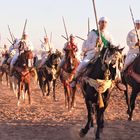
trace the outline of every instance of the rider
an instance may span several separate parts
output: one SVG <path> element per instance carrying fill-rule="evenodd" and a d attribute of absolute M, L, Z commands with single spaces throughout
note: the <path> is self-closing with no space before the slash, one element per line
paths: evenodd
<path fill-rule="evenodd" d="M 130 31 L 127 36 L 127 45 L 129 46 L 129 50 L 126 57 L 124 65 L 123 71 L 131 64 L 138 55 L 140 50 L 139 51 L 140 47 L 140 40 L 138 40 L 137 35 L 135 29 L 134 29 Z M 137 31 L 139 39 L 140 39 L 140 20 L 135 20 L 135 24 Z"/>
<path fill-rule="evenodd" d="M 66 60 L 66 52 L 70 50 L 72 50 L 75 57 L 77 50 L 78 52 L 78 48 L 77 45 L 75 41 L 75 37 L 72 33 L 69 38 L 69 41 L 65 43 L 63 50 L 64 54 L 65 53 L 60 63 L 57 68 L 57 71 L 56 76 L 57 78 L 59 74 L 61 69 L 64 65 Z"/>
<path fill-rule="evenodd" d="M 76 73 L 74 77 L 73 81 L 71 85 L 74 86 L 75 86 L 77 78 L 81 75 L 83 71 L 91 61 L 92 60 L 96 60 L 96 59 L 99 55 L 99 53 L 102 49 L 107 47 L 108 46 L 113 45 L 111 46 L 116 46 L 116 44 L 113 39 L 111 34 L 107 31 L 108 19 L 107 17 L 101 17 L 99 20 L 99 29 L 101 33 L 101 39 L 98 35 L 98 31 L 93 29 L 89 34 L 87 40 L 85 40 L 82 47 L 82 51 L 84 52 L 84 57 L 83 59 L 79 65 L 76 71 Z"/>
<path fill-rule="evenodd" d="M 22 38 L 23 43 L 24 41 L 24 52 L 26 53 L 27 51 L 28 55 L 28 67 L 32 67 L 33 65 L 33 52 L 34 48 L 32 43 L 29 39 L 28 33 L 26 32 L 24 32 Z"/>
<path fill-rule="evenodd" d="M 39 64 L 39 68 L 41 68 L 45 63 L 47 59 L 47 58 L 51 53 L 53 49 L 53 47 L 51 43 L 49 43 L 49 40 L 47 36 L 45 36 L 44 39 L 44 41 L 41 45 L 42 53 L 41 54 L 42 60 L 41 58 L 41 63 Z"/>
<path fill-rule="evenodd" d="M 8 49 L 6 44 L 4 44 L 4 47 L 2 51 L 2 55 L 3 59 L 2 64 L 5 64 L 7 60 L 8 56 Z"/>
<path fill-rule="evenodd" d="M 20 41 L 22 41 L 25 43 L 24 47 L 24 51 L 33 51 L 34 48 L 33 47 L 32 43 L 28 38 L 28 34 L 25 32 L 24 32 L 21 40 L 20 39 L 18 40 L 17 38 L 14 44 L 13 43 L 13 47 L 16 51 L 16 53 L 11 61 L 10 66 L 10 75 L 12 76 L 13 67 L 17 60 L 20 52 L 19 51 Z M 34 63 L 32 62 L 31 62 L 32 64 Z"/>

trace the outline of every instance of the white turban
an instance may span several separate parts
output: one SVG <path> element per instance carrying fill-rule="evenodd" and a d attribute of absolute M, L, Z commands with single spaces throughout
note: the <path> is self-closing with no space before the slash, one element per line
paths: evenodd
<path fill-rule="evenodd" d="M 22 34 L 24 35 L 28 35 L 28 33 L 26 31 Z"/>
<path fill-rule="evenodd" d="M 137 23 L 140 24 L 140 20 L 135 20 L 136 25 Z"/>
<path fill-rule="evenodd" d="M 108 18 L 106 17 L 102 17 L 99 19 L 99 23 L 100 21 L 104 21 L 108 22 Z"/>

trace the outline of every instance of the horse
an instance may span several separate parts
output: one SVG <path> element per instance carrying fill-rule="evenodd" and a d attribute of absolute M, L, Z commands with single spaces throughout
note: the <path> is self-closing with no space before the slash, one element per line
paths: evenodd
<path fill-rule="evenodd" d="M 127 112 L 128 116 L 128 120 L 130 121 L 133 120 L 133 112 L 135 108 L 135 104 L 136 98 L 137 97 L 139 92 L 140 92 L 140 88 L 139 83 L 133 76 L 130 71 L 134 71 L 135 73 L 140 74 L 140 56 L 139 54 L 136 58 L 128 67 L 122 74 L 122 81 L 124 85 L 125 83 L 126 89 L 124 92 L 125 92 L 126 101 L 128 108 Z M 128 86 L 129 84 L 132 89 L 131 94 L 129 97 L 128 90 Z"/>
<path fill-rule="evenodd" d="M 29 55 L 30 57 L 29 52 L 21 50 L 24 48 L 21 48 L 25 45 L 24 44 L 21 40 L 19 47 L 20 47 L 19 51 L 20 51 L 18 58 L 14 66 L 13 71 L 14 71 L 13 73 L 14 79 L 18 80 L 17 81 L 18 89 L 17 97 L 18 95 L 18 101 L 17 105 L 19 106 L 20 102 L 20 97 L 23 90 L 25 91 L 23 92 L 28 94 L 28 103 L 31 104 L 31 91 L 30 87 L 31 83 L 31 77 L 32 77 L 36 78 L 34 79 L 37 80 L 37 74 L 35 68 L 31 67 L 32 68 L 28 67 L 28 57 Z M 16 84 L 16 82 L 14 83 Z M 16 87 L 16 85 L 14 86 Z"/>
<path fill-rule="evenodd" d="M 62 68 L 60 74 L 60 79 L 63 84 L 64 89 L 65 101 L 65 107 L 68 107 L 69 112 L 70 110 L 70 109 L 74 107 L 75 94 L 76 88 L 76 87 L 71 88 L 71 83 L 74 77 L 76 70 L 78 66 L 79 62 L 73 53 L 73 50 L 67 50 L 65 56 L 65 63 Z"/>
<path fill-rule="evenodd" d="M 10 71 L 9 67 L 10 63 L 9 60 L 11 60 L 11 57 L 9 53 L 8 53 L 5 55 L 5 59 L 3 63 L 0 67 L 0 72 L 1 70 L 0 77 L 0 81 L 2 84 L 2 80 L 5 73 L 6 79 L 6 83 L 8 87 L 9 77 L 8 79 L 9 75 L 9 69 Z"/>
<path fill-rule="evenodd" d="M 116 72 L 118 68 L 119 64 L 119 59 L 118 55 L 120 55 L 122 50 L 123 49 L 118 49 L 118 47 L 109 47 L 107 48 L 103 48 L 101 52 L 99 53 L 95 59 L 91 61 L 91 63 L 87 66 L 87 70 L 84 73 L 81 78 L 81 87 L 85 101 L 88 114 L 87 118 L 87 122 L 84 128 L 81 129 L 79 135 L 81 136 L 79 137 L 84 137 L 88 132 L 91 127 L 94 127 L 93 120 L 93 116 L 91 115 L 95 114 L 96 118 L 97 127 L 95 139 L 98 140 L 100 139 L 100 131 L 101 133 L 104 127 L 104 113 L 107 107 L 111 92 L 113 89 L 116 83 Z"/>
<path fill-rule="evenodd" d="M 50 94 L 50 83 L 52 83 L 53 93 L 53 98 L 55 102 L 56 100 L 55 90 L 56 84 L 56 77 L 55 77 L 57 66 L 59 62 L 60 56 L 58 53 L 53 53 L 49 55 L 45 64 L 40 68 L 38 68 L 37 73 L 38 73 L 38 77 L 39 85 L 41 89 L 42 93 L 43 96 L 47 96 L 45 95 L 49 96 Z M 48 90 L 47 94 L 46 92 L 46 85 L 47 83 Z"/>

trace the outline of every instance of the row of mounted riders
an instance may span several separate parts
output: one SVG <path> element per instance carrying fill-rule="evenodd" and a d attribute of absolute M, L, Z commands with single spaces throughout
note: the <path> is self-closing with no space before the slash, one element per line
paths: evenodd
<path fill-rule="evenodd" d="M 123 51 L 115 47 L 116 48 L 114 48 L 109 47 L 104 49 L 100 52 L 99 58 L 98 56 L 97 59 L 90 63 L 84 72 L 79 80 L 83 95 L 84 96 L 87 109 L 88 113 L 87 118 L 88 119 L 86 124 L 84 128 L 80 130 L 80 135 L 81 137 L 86 135 L 90 128 L 94 126 L 93 123 L 93 114 L 97 115 L 96 116 L 97 127 L 96 134 L 96 139 L 100 139 L 100 132 L 102 132 L 104 125 L 104 113 L 108 105 L 108 103 L 112 89 L 111 85 L 110 87 L 109 87 L 101 94 L 104 106 L 100 108 L 99 101 L 99 95 L 98 91 L 89 81 L 85 80 L 86 78 L 84 77 L 90 78 L 96 80 L 96 79 L 100 79 L 104 80 L 106 77 L 105 78 L 105 74 L 108 70 L 109 74 L 107 80 L 115 81 L 117 64 L 118 66 L 120 62 L 122 61 L 118 60 L 118 56 Z M 130 118 L 127 119 L 132 120 L 133 111 L 135 107 L 135 101 L 139 91 L 140 91 L 140 87 L 138 82 L 134 79 L 132 77 L 129 73 L 130 69 L 134 71 L 139 74 L 140 74 L 140 57 L 138 56 L 134 62 L 123 72 L 122 77 L 122 81 L 126 88 L 124 91 L 128 108 L 127 112 L 129 117 Z M 50 81 L 54 82 L 53 83 L 53 96 L 54 100 L 56 99 L 55 94 L 55 89 L 56 79 L 53 74 L 54 74 L 58 64 L 61 57 L 60 53 L 53 53 L 49 55 L 47 60 L 45 64 L 42 68 L 38 69 L 36 69 L 37 71 L 39 84 L 42 91 L 43 95 L 46 95 L 46 83 L 48 86 L 48 91 L 47 95 L 51 94 L 50 93 Z M 72 62 L 77 61 L 76 58 L 70 55 L 67 55 L 65 64 L 62 69 L 61 71 L 60 78 L 64 86 L 65 100 L 65 105 L 67 105 L 69 110 L 74 106 L 74 101 L 76 89 L 76 87 L 71 87 L 70 84 L 72 80 L 73 75 L 77 65 L 73 66 Z M 34 68 L 28 68 L 27 65 L 27 53 L 25 52 L 18 56 L 19 57 L 15 65 L 15 74 L 13 74 L 18 80 L 18 99 L 20 99 L 20 95 L 21 91 L 24 87 L 27 92 L 29 96 L 29 103 L 30 101 L 30 78 L 31 76 L 35 76 L 35 72 Z M 129 98 L 128 89 L 128 83 L 132 88 L 132 92 L 130 97 Z M 34 67 L 36 67 L 37 61 L 35 57 L 34 60 Z M 70 70 L 69 69 L 71 66 L 71 64 L 73 68 Z M 110 58 L 110 62 L 106 60 Z M 72 58 L 75 61 L 71 61 Z"/>

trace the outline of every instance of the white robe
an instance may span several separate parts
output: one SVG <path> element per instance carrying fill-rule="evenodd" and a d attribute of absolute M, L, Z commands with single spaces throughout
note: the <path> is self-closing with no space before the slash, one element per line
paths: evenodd
<path fill-rule="evenodd" d="M 127 66 L 131 64 L 137 56 L 139 53 L 139 46 L 135 46 L 136 43 L 138 42 L 136 33 L 135 29 L 134 29 L 130 31 L 127 36 L 127 41 L 126 39 L 127 43 L 127 44 L 129 48 L 129 50 L 126 57 L 124 65 L 124 71 L 127 67 Z M 140 30 L 136 30 L 138 31 L 138 35 L 140 39 Z"/>

